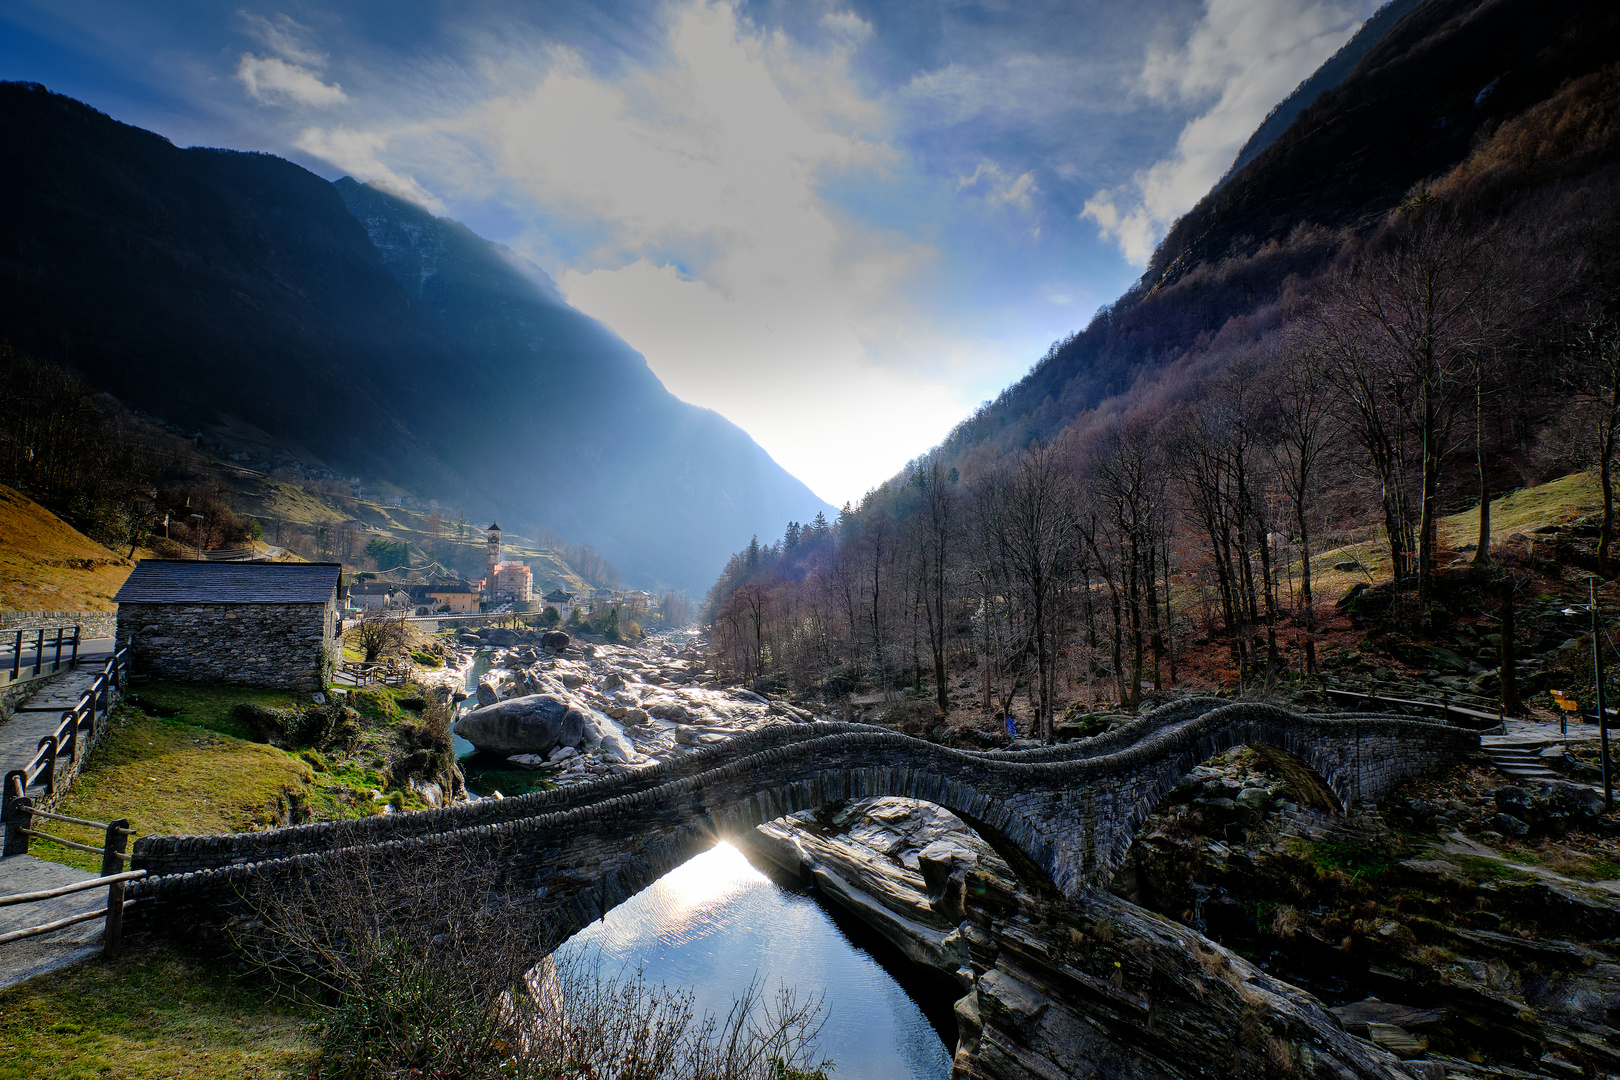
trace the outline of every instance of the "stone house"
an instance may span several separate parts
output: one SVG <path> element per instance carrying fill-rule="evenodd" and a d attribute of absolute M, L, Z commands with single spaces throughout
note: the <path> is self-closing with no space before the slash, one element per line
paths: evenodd
<path fill-rule="evenodd" d="M 266 563 L 221 563 L 148 559 L 139 562 L 114 599 L 119 609 L 118 646 L 133 642 L 135 670 L 140 674 L 202 682 L 245 684 L 308 691 L 322 690 L 338 663 L 341 653 L 339 595 L 341 576 L 340 564 Z"/>

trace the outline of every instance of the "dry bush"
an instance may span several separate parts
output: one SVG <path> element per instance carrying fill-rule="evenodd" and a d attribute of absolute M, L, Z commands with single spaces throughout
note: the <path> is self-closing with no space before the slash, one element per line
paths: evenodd
<path fill-rule="evenodd" d="M 270 974 L 287 992 L 313 1000 L 324 1013 L 320 1057 L 308 1075 L 323 1080 L 402 1080 L 407 1077 L 516 1078 L 592 1077 L 596 1080 L 825 1080 L 826 1064 L 812 1059 L 823 1007 L 784 990 L 768 1001 L 752 987 L 724 1019 L 694 1016 L 691 993 L 650 985 L 642 977 L 607 979 L 587 960 L 542 961 L 557 935 L 526 893 L 503 879 L 504 854 L 439 843 L 412 853 L 410 859 L 372 849 L 343 852 L 300 868 L 299 874 L 258 882 L 242 894 L 251 914 L 235 924 L 235 943 L 254 967 Z"/>

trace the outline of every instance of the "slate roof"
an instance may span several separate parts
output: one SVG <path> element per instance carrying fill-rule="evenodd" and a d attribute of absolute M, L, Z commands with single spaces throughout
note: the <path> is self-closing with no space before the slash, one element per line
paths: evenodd
<path fill-rule="evenodd" d="M 214 563 L 197 561 L 141 559 L 114 598 L 114 603 L 190 604 L 253 603 L 326 603 L 340 582 L 341 564 L 259 563 Z"/>

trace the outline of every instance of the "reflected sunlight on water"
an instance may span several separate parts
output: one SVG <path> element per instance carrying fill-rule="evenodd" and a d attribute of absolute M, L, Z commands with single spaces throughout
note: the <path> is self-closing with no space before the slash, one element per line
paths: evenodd
<path fill-rule="evenodd" d="M 609 973 L 641 966 L 651 982 L 692 989 L 697 1011 L 724 1014 L 735 998 L 755 979 L 769 993 L 782 984 L 812 996 L 824 994 L 829 1019 L 821 1037 L 821 1052 L 835 1061 L 837 1080 L 942 1080 L 950 1075 L 951 1055 L 918 1006 L 869 953 L 850 940 L 810 896 L 782 887 L 752 866 L 734 846 L 723 843 L 677 868 L 565 943 L 558 954 L 596 953 Z"/>

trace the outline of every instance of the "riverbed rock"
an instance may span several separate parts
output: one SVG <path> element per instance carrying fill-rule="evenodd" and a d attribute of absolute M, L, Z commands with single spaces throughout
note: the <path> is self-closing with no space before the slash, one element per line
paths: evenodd
<path fill-rule="evenodd" d="M 476 696 L 479 706 L 487 706 L 496 704 L 500 699 L 497 687 L 487 680 L 480 680 L 476 687 Z"/>
<path fill-rule="evenodd" d="M 545 633 L 540 640 L 540 644 L 545 648 L 555 651 L 562 651 L 570 645 L 571 639 L 568 633 L 558 630 L 553 630 Z"/>
<path fill-rule="evenodd" d="M 482 706 L 467 713 L 454 723 L 452 731 L 482 751 L 507 756 L 518 754 L 546 755 L 559 746 L 579 746 L 585 731 L 587 715 L 569 699 L 549 694 L 532 694 Z"/>
<path fill-rule="evenodd" d="M 621 763 L 633 763 L 642 759 L 633 746 L 614 722 L 603 713 L 592 711 L 585 713 L 584 728 L 579 746 L 586 751 L 598 750 L 610 761 Z"/>
<path fill-rule="evenodd" d="M 515 631 L 507 628 L 490 628 L 484 636 L 484 642 L 499 647 L 509 648 L 520 644 L 522 639 Z"/>

